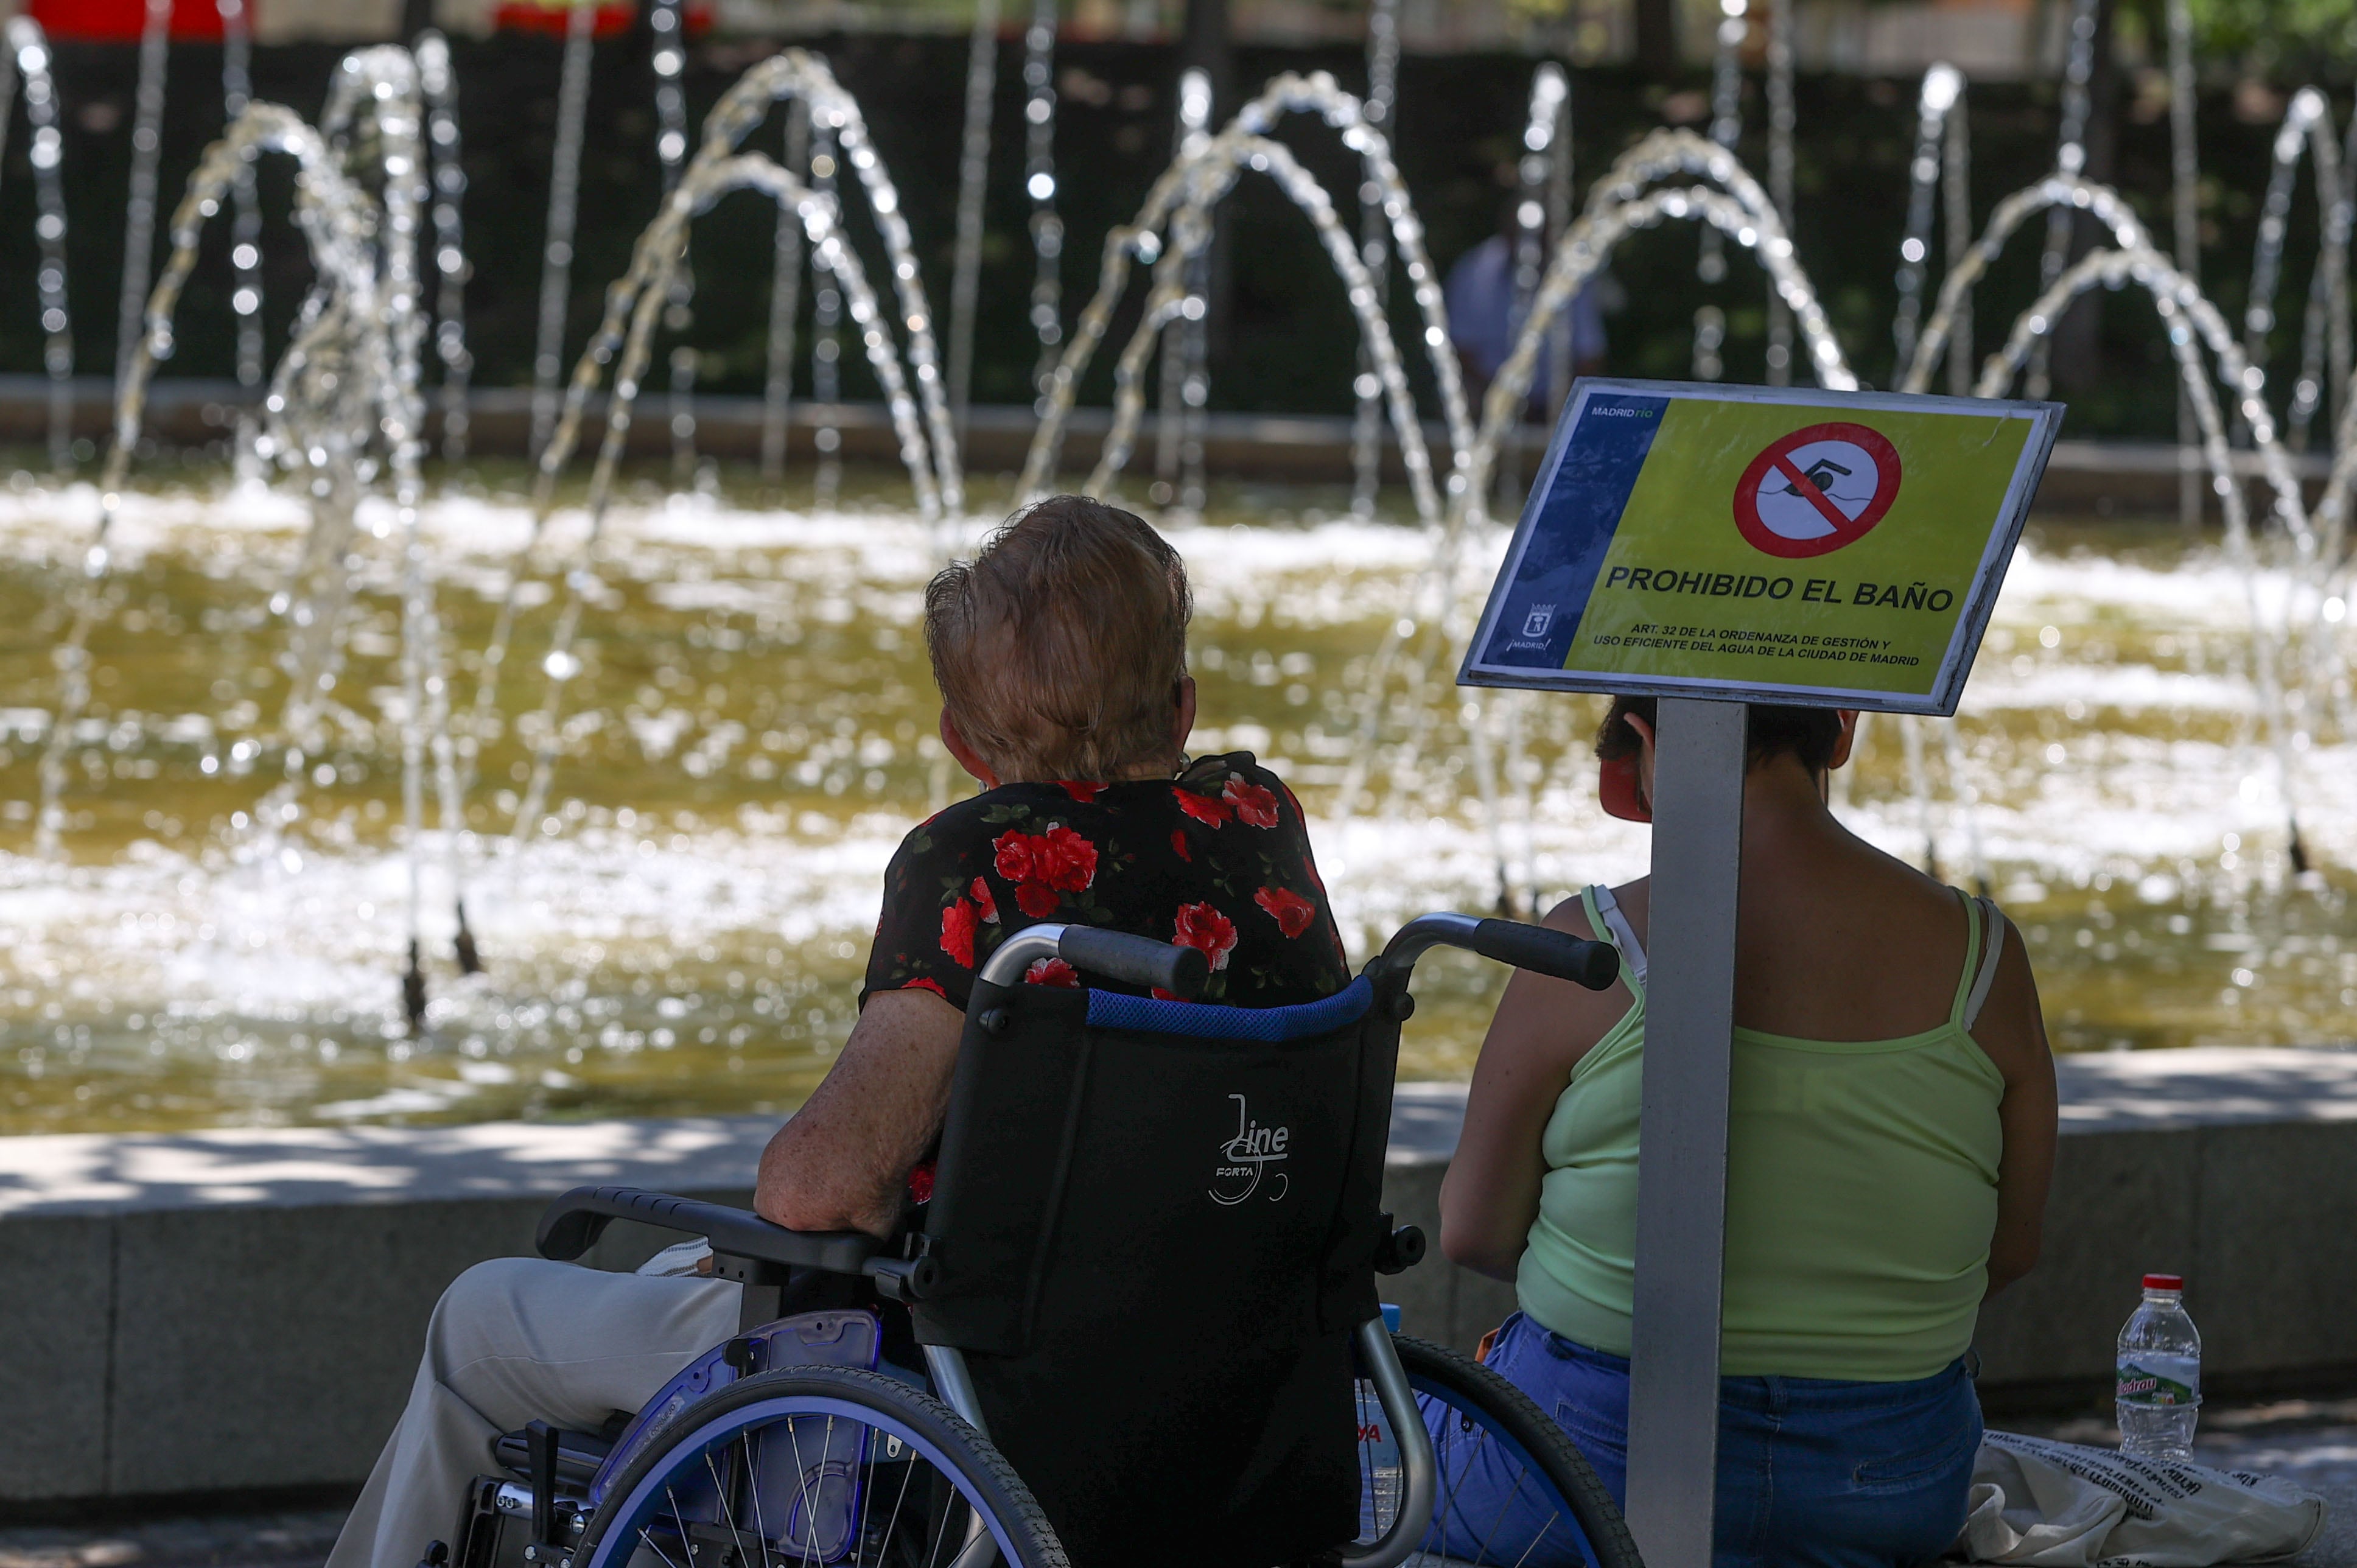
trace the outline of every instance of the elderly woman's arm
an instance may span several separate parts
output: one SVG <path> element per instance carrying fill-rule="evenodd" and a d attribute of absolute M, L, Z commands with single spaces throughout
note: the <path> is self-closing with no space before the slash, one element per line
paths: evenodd
<path fill-rule="evenodd" d="M 2043 1215 L 2054 1163 L 2058 1128 L 2058 1096 L 2054 1068 L 2032 971 L 2020 935 L 2007 923 L 1998 972 L 1982 1013 L 1972 1028 L 1973 1036 L 2003 1076 L 2006 1086 L 1999 1109 L 2002 1143 L 1997 1186 L 1998 1211 L 1988 1258 L 1986 1294 L 1992 1295 L 2029 1272 L 2041 1252 Z"/>
<path fill-rule="evenodd" d="M 883 1238 L 891 1234 L 901 1212 L 909 1173 L 925 1155 L 943 1123 L 964 1016 L 956 1007 L 927 989 L 908 989 L 871 993 L 834 1067 L 809 1101 L 770 1140 L 760 1160 L 754 1205 L 757 1213 L 777 1224 L 802 1230 L 863 1230 Z"/>
<path fill-rule="evenodd" d="M 1574 1068 L 1584 1054 L 1632 1003 L 1631 993 L 1618 983 L 1603 993 L 1591 993 L 1563 981 L 1519 971 L 1510 979 L 1475 1066 L 1459 1144 L 1443 1182 L 1440 1198 L 1442 1251 L 1452 1262 L 1499 1280 L 1512 1281 L 1539 1208 L 1544 1168 L 1541 1137 Z M 1544 924 L 1586 939 L 1594 937 L 1577 898 L 1551 911 Z"/>

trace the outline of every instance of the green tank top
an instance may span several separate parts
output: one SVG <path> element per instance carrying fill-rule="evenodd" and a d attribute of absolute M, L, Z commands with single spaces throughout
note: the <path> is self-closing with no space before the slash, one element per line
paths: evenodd
<path fill-rule="evenodd" d="M 1967 899 L 1967 952 L 1949 1018 L 1937 1028 L 1904 1038 L 1867 1042 L 1818 1042 L 1738 1027 L 1733 1036 L 1722 1336 L 1723 1373 L 1886 1382 L 1932 1376 L 1969 1348 L 1996 1216 L 2002 1076 L 1967 1032 L 1995 976 L 2004 925 L 1993 904 Z M 1521 1307 L 1540 1325 L 1580 1344 L 1624 1357 L 1630 1350 L 1645 989 L 1643 951 L 1607 890 L 1590 887 L 1582 897 L 1593 929 L 1612 936 L 1635 1004 L 1577 1064 L 1542 1135 L 1547 1175 L 1516 1283 Z"/>

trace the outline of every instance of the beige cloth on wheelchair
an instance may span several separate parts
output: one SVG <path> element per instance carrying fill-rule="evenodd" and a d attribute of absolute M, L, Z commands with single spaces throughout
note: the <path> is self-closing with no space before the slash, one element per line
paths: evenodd
<path fill-rule="evenodd" d="M 2215 1563 L 2269 1563 L 2296 1556 L 2321 1532 L 2324 1517 L 2323 1498 L 2280 1478 L 2222 1471 L 2192 1464 L 2162 1464 L 2131 1458 L 2114 1451 L 1989 1431 L 1975 1458 L 1967 1521 L 1955 1553 L 1975 1562 L 2050 1565 L 2054 1568 L 2209 1568 Z"/>
<path fill-rule="evenodd" d="M 668 1250 L 636 1274 L 613 1273 L 541 1259 L 510 1258 L 478 1264 L 456 1279 L 436 1306 L 410 1399 L 328 1559 L 328 1568 L 415 1568 L 430 1541 L 450 1541 L 469 1480 L 499 1470 L 492 1448 L 499 1436 L 537 1418 L 562 1427 L 596 1429 L 614 1411 L 636 1411 L 694 1358 L 737 1333 L 742 1288 L 735 1283 L 663 1272 L 689 1267 L 707 1248 L 700 1241 Z"/>

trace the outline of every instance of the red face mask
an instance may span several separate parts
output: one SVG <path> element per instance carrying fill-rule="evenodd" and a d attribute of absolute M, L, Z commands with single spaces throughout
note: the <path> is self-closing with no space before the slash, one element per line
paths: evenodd
<path fill-rule="evenodd" d="M 1652 818 L 1641 790 L 1638 755 L 1601 760 L 1599 769 L 1599 800 L 1605 811 L 1616 819 L 1649 823 Z"/>

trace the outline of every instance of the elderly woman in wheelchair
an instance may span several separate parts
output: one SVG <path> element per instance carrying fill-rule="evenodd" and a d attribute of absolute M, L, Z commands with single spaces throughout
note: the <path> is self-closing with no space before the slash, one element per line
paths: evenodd
<path fill-rule="evenodd" d="M 1379 1210 L 1396 1047 L 1415 957 L 1439 941 L 1598 987 L 1618 972 L 1610 948 L 1515 923 L 1431 915 L 1412 923 L 1353 981 L 1290 791 L 1245 753 L 1186 761 L 1195 696 L 1183 662 L 1189 593 L 1178 555 L 1141 520 L 1069 496 L 1032 507 L 928 590 L 926 625 L 949 750 L 985 788 L 912 831 L 891 864 L 858 1021 L 829 1078 L 764 1152 L 752 1213 L 627 1188 L 578 1188 L 550 1208 L 538 1238 L 545 1260 L 576 1259 L 618 1216 L 685 1232 L 709 1244 L 692 1273 L 610 1274 L 542 1260 L 504 1260 L 469 1270 L 438 1304 L 411 1400 L 330 1559 L 330 1567 L 772 1568 L 782 1563 L 1265 1566 L 1316 1561 L 1386 1567 L 1419 1552 L 1455 1562 L 1634 1563 L 1626 1532 L 1593 1473 L 1537 1407 L 1483 1367 L 1388 1329 L 1374 1279 L 1416 1262 L 1424 1241 Z M 1480 1518 L 1453 1505 L 1454 1477 L 1482 1476 Z"/>

